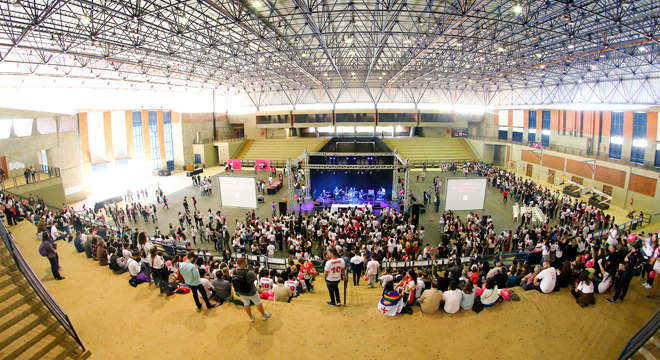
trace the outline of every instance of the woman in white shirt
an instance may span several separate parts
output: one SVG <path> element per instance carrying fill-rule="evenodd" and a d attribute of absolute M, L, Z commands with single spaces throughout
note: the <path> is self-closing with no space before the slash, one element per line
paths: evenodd
<path fill-rule="evenodd" d="M 154 284 L 157 286 L 160 286 L 162 276 L 161 272 L 164 268 L 167 272 L 167 268 L 165 265 L 164 260 L 161 255 L 157 254 L 157 249 L 155 246 L 151 246 L 148 258 L 150 264 L 152 268 Z"/>
<path fill-rule="evenodd" d="M 494 305 L 499 297 L 500 292 L 493 277 L 486 279 L 486 289 L 482 292 L 481 299 L 482 304 L 487 307 Z"/>
<path fill-rule="evenodd" d="M 590 304 L 595 304 L 594 289 L 594 285 L 589 278 L 589 272 L 583 270 L 580 275 L 580 281 L 576 289 L 571 290 L 572 295 L 575 297 L 577 304 L 582 307 L 586 307 Z"/>

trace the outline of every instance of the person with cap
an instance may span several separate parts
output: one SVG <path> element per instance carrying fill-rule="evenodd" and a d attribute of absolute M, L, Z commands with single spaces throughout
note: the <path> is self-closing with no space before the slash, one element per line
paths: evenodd
<path fill-rule="evenodd" d="M 612 304 L 616 303 L 618 301 L 623 301 L 626 294 L 631 281 L 635 274 L 635 271 L 641 260 L 640 249 L 642 248 L 641 241 L 637 241 L 632 244 L 632 249 L 624 259 L 622 265 L 626 266 L 621 277 L 615 294 L 612 299 L 607 299 L 608 302 Z"/>

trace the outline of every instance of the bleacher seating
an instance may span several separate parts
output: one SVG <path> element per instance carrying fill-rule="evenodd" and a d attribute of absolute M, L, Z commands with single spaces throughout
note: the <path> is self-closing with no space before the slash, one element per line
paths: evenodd
<path fill-rule="evenodd" d="M 424 160 L 426 161 L 477 160 L 464 139 L 450 138 L 439 138 L 415 137 L 413 138 L 395 138 L 385 139 L 386 143 L 393 149 L 397 149 L 402 156 L 412 161 L 419 161 Z"/>
<path fill-rule="evenodd" d="M 240 160 L 257 160 L 261 159 L 268 160 L 286 160 L 289 158 L 294 159 L 302 155 L 305 149 L 311 152 L 315 150 L 320 144 L 326 140 L 325 138 L 289 138 L 287 139 L 277 139 L 255 140 L 250 143 L 245 151 L 241 151 L 243 154 Z"/>

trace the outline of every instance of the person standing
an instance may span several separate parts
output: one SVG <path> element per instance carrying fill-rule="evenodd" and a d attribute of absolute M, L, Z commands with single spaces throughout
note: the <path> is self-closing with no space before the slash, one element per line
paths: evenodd
<path fill-rule="evenodd" d="M 193 262 L 196 256 L 191 250 L 187 255 L 186 261 L 179 265 L 179 272 L 183 277 L 185 282 L 190 288 L 198 310 L 201 310 L 202 306 L 198 298 L 198 292 L 201 293 L 203 299 L 208 309 L 211 309 L 218 306 L 210 303 L 205 290 L 201 283 L 199 269 Z"/>
<path fill-rule="evenodd" d="M 503 193 L 503 203 L 507 203 L 508 197 L 508 190 L 504 190 Z"/>
<path fill-rule="evenodd" d="M 642 246 L 640 241 L 636 241 L 632 247 L 632 249 L 625 258 L 624 262 L 620 263 L 620 266 L 625 266 L 625 268 L 619 282 L 616 292 L 612 299 L 607 299 L 608 302 L 612 304 L 623 300 L 627 293 L 628 288 L 638 266 L 641 261 L 641 257 L 640 250 Z"/>
<path fill-rule="evenodd" d="M 276 214 L 276 209 L 277 207 L 274 201 L 272 204 L 272 216 L 275 216 Z"/>
<path fill-rule="evenodd" d="M 369 289 L 374 287 L 375 280 L 378 276 L 379 268 L 380 264 L 379 263 L 375 258 L 373 254 L 370 261 L 367 264 L 368 285 Z"/>
<path fill-rule="evenodd" d="M 341 306 L 339 287 L 338 288 L 340 280 L 345 279 L 345 264 L 343 259 L 339 258 L 339 254 L 335 248 L 331 248 L 329 251 L 330 258 L 326 263 L 324 269 L 324 276 L 328 290 L 329 290 L 331 301 L 327 302 L 328 305 L 333 306 Z"/>
<path fill-rule="evenodd" d="M 56 249 L 57 245 L 53 242 L 52 242 L 48 233 L 44 232 L 42 235 L 42 241 L 45 252 L 51 266 L 51 270 L 55 279 L 60 280 L 66 279 L 60 275 L 59 270 L 60 270 L 59 263 L 59 257 Z"/>
<path fill-rule="evenodd" d="M 237 261 L 238 268 L 232 270 L 231 274 L 232 278 L 232 286 L 243 302 L 245 311 L 249 315 L 251 323 L 254 323 L 255 319 L 251 309 L 251 304 L 255 304 L 262 315 L 262 321 L 268 320 L 273 314 L 269 312 L 265 312 L 257 289 L 255 283 L 257 280 L 257 276 L 254 272 L 247 269 L 247 262 L 246 258 L 239 258 Z"/>
<path fill-rule="evenodd" d="M 353 280 L 354 286 L 359 286 L 359 281 L 363 271 L 364 271 L 364 259 L 361 255 L 357 254 L 354 253 L 354 255 L 350 260 L 350 265 L 352 269 L 353 275 Z"/>

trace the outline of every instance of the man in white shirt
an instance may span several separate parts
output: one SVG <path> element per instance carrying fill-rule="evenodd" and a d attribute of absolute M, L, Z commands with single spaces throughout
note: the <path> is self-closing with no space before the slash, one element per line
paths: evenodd
<path fill-rule="evenodd" d="M 339 283 L 341 279 L 345 279 L 345 265 L 344 260 L 340 258 L 336 249 L 330 247 L 329 252 L 330 259 L 326 263 L 324 269 L 324 276 L 330 295 L 331 301 L 326 303 L 331 306 L 341 306 L 339 287 Z"/>
<path fill-rule="evenodd" d="M 550 266 L 550 262 L 546 260 L 543 263 L 543 270 L 535 277 L 533 285 L 528 286 L 527 290 L 534 289 L 540 291 L 544 293 L 549 293 L 553 291 L 555 287 L 557 275 L 555 268 Z"/>
<path fill-rule="evenodd" d="M 268 256 L 273 257 L 274 255 L 275 247 L 271 242 L 267 247 Z"/>
<path fill-rule="evenodd" d="M 367 264 L 367 274 L 369 279 L 368 282 L 368 287 L 373 289 L 375 280 L 378 276 L 379 269 L 380 263 L 376 260 L 372 254 L 371 260 Z"/>
<path fill-rule="evenodd" d="M 359 281 L 361 276 L 364 269 L 364 258 L 359 254 L 355 254 L 351 259 L 350 261 L 353 274 L 353 280 L 354 286 L 359 286 Z"/>
<path fill-rule="evenodd" d="M 442 298 L 444 302 L 444 311 L 449 314 L 455 314 L 460 308 L 462 297 L 462 291 L 458 289 L 458 283 L 452 280 L 449 287 L 451 289 L 442 293 Z"/>
<path fill-rule="evenodd" d="M 211 299 L 213 296 L 215 290 L 210 280 L 206 277 L 206 273 L 205 269 L 201 269 L 199 270 L 200 274 L 200 280 L 201 284 L 206 292 L 207 298 Z"/>

